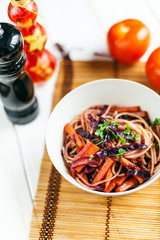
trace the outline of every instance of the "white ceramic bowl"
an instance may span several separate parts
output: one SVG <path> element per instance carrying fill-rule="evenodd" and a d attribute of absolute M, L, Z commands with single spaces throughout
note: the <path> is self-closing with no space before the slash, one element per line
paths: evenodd
<path fill-rule="evenodd" d="M 69 93 L 57 104 L 52 113 L 49 119 L 46 135 L 46 143 L 48 152 L 52 162 L 61 175 L 67 180 L 71 183 L 80 188 L 88 192 L 100 195 L 109 196 L 118 196 L 127 194 L 132 193 L 143 188 L 147 186 L 157 179 L 160 175 L 160 171 L 158 172 L 147 181 L 134 189 L 125 192 L 119 193 L 107 193 L 90 190 L 82 186 L 73 178 L 71 176 L 65 166 L 61 153 L 62 146 L 63 140 L 63 131 L 64 125 L 68 122 L 70 122 L 77 116 L 85 109 L 93 105 L 98 104 L 109 104 L 121 106 L 131 106 L 138 105 L 144 110 L 148 111 L 150 117 L 152 121 L 156 118 L 160 118 L 160 96 L 150 89 L 142 85 L 128 80 L 116 79 L 105 79 L 101 80 L 97 80 L 83 85 L 73 90 Z"/>

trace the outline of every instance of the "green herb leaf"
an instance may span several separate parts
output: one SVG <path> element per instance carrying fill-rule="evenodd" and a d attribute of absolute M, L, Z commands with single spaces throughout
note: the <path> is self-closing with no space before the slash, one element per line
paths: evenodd
<path fill-rule="evenodd" d="M 102 141 L 104 141 L 105 133 L 109 132 L 109 130 L 112 134 L 112 137 L 116 139 L 120 138 L 121 142 L 125 144 L 126 143 L 126 139 L 125 139 L 116 133 L 112 130 L 111 129 L 107 129 L 105 128 L 109 125 L 117 126 L 121 124 L 117 122 L 110 123 L 112 122 L 108 121 L 104 123 L 98 125 L 99 128 L 96 130 L 95 135 L 101 137 Z M 128 125 L 127 127 L 129 127 Z"/>
<path fill-rule="evenodd" d="M 126 139 L 122 137 L 118 134 L 117 134 L 120 139 L 121 143 L 127 144 L 126 143 Z"/>
<path fill-rule="evenodd" d="M 160 118 L 156 118 L 152 124 L 151 122 L 151 126 L 156 125 L 160 125 Z"/>
<path fill-rule="evenodd" d="M 130 125 L 129 127 L 128 123 L 126 123 L 127 129 L 130 129 Z"/>
<path fill-rule="evenodd" d="M 158 142 L 154 142 L 154 145 L 156 149 L 160 146 L 159 145 Z"/>
<path fill-rule="evenodd" d="M 107 129 L 106 132 L 111 132 L 113 137 L 113 138 L 118 139 L 118 135 L 112 130 L 111 129 Z"/>
<path fill-rule="evenodd" d="M 122 132 L 125 134 L 129 134 L 131 132 L 129 131 L 131 130 L 127 129 Z"/>
<path fill-rule="evenodd" d="M 125 149 L 121 148 L 118 150 L 119 154 L 123 155 L 124 154 L 127 152 Z"/>
<path fill-rule="evenodd" d="M 110 123 L 110 121 L 108 121 L 102 124 L 99 124 L 98 127 L 100 127 L 96 130 L 95 134 L 96 136 L 100 136 L 103 141 L 104 139 L 104 130 Z"/>
<path fill-rule="evenodd" d="M 96 143 L 97 146 L 103 143 L 103 141 L 102 141 L 98 143 Z"/>
<path fill-rule="evenodd" d="M 132 139 L 136 137 L 135 136 L 133 132 L 132 131 L 130 132 L 131 136 L 128 138 Z"/>
<path fill-rule="evenodd" d="M 95 142 L 99 140 L 96 138 L 91 140 L 93 142 Z"/>
<path fill-rule="evenodd" d="M 130 135 L 128 134 L 132 135 L 128 138 L 132 139 L 136 137 L 135 136 L 133 132 L 131 130 L 129 125 L 127 123 L 126 126 L 127 124 L 127 129 L 122 132 L 125 134 L 127 134 Z"/>
<path fill-rule="evenodd" d="M 127 129 L 122 132 L 125 134 L 130 134 L 131 130 L 129 125 L 127 124 L 126 123 Z"/>
<path fill-rule="evenodd" d="M 135 139 L 137 143 L 139 143 L 139 139 L 138 141 L 139 134 L 137 132 L 134 136 Z"/>
<path fill-rule="evenodd" d="M 90 155 L 89 161 L 91 161 L 94 157 L 94 155 Z"/>
<path fill-rule="evenodd" d="M 96 136 L 100 136 L 103 141 L 104 139 L 104 134 L 103 130 L 99 129 L 97 129 L 95 133 Z"/>
<path fill-rule="evenodd" d="M 118 160 L 122 157 L 123 157 L 123 156 L 127 151 L 125 149 L 121 148 L 117 151 L 119 152 L 116 156 Z"/>
<path fill-rule="evenodd" d="M 104 130 L 106 127 L 107 126 L 112 122 L 108 121 L 101 124 L 98 124 L 98 127 Z"/>
<path fill-rule="evenodd" d="M 112 122 L 111 125 L 115 126 L 119 126 L 121 124 L 117 122 Z"/>

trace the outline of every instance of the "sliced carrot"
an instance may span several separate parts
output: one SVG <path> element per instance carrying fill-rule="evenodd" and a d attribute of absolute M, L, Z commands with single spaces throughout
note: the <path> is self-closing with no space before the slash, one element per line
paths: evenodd
<path fill-rule="evenodd" d="M 114 160 L 112 158 L 108 157 L 106 161 L 104 163 L 94 179 L 92 183 L 93 184 L 98 182 L 102 180 L 106 174 L 107 172 L 114 162 Z"/>
<path fill-rule="evenodd" d="M 110 192 L 116 187 L 117 183 L 117 177 L 114 179 L 113 179 L 105 190 L 105 192 L 109 192 L 108 193 Z"/>
<path fill-rule="evenodd" d="M 125 175 L 117 178 L 117 186 L 121 186 L 123 183 L 124 182 L 126 181 L 129 176 L 126 174 Z"/>
<path fill-rule="evenodd" d="M 110 112 L 114 112 L 117 111 L 118 113 L 125 112 L 136 112 L 140 111 L 140 107 L 138 106 L 133 106 L 131 107 L 111 107 Z"/>
<path fill-rule="evenodd" d="M 93 155 L 101 149 L 93 143 L 89 141 L 88 141 L 82 150 L 75 156 L 74 160 L 76 160 L 83 157 L 91 157 L 89 156 Z M 77 167 L 76 170 L 78 172 L 79 172 L 85 167 L 83 166 L 79 166 L 81 167 Z"/>
<path fill-rule="evenodd" d="M 121 158 L 120 159 L 121 163 L 129 170 L 130 169 L 133 167 L 135 167 L 135 170 L 140 171 L 140 168 L 137 166 L 132 162 L 131 162 L 123 157 Z M 139 181 L 137 182 L 141 183 L 145 180 L 143 178 L 139 176 L 134 175 L 132 175 L 136 177 L 135 178 Z"/>
<path fill-rule="evenodd" d="M 147 111 L 139 111 L 135 113 L 137 115 L 141 117 L 145 117 L 149 115 L 148 114 Z"/>
<path fill-rule="evenodd" d="M 93 155 L 101 149 L 96 145 L 93 143 L 92 142 L 89 148 L 88 148 L 83 156 L 84 157 L 90 157 L 88 156 Z"/>
<path fill-rule="evenodd" d="M 70 169 L 70 173 L 73 178 L 77 177 L 76 176 L 76 170 L 71 168 Z"/>
<path fill-rule="evenodd" d="M 80 166 L 76 168 L 77 173 L 78 172 L 81 172 L 84 167 L 85 166 Z"/>
<path fill-rule="evenodd" d="M 79 148 L 81 150 L 83 147 L 84 146 L 80 138 L 73 127 L 68 123 L 67 123 L 64 128 L 65 130 L 76 144 Z"/>
<path fill-rule="evenodd" d="M 135 178 L 136 177 L 131 177 L 130 179 L 125 182 L 120 186 L 117 188 L 116 187 L 116 192 L 123 192 L 134 186 L 137 182 Z"/>
<path fill-rule="evenodd" d="M 75 155 L 74 160 L 74 161 L 83 157 L 88 149 L 91 147 L 92 143 L 93 142 L 88 141 L 85 145 L 77 155 Z"/>
<path fill-rule="evenodd" d="M 113 177 L 112 169 L 110 168 L 107 173 L 105 177 L 105 179 L 109 179 Z M 105 183 L 105 187 L 104 191 L 106 191 L 107 188 L 111 181 L 112 180 L 108 181 Z"/>

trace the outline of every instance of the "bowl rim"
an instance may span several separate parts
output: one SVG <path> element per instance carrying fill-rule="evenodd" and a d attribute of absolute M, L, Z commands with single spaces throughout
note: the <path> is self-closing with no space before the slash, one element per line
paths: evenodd
<path fill-rule="evenodd" d="M 156 173 L 154 174 L 152 180 L 151 178 L 142 184 L 130 190 L 128 190 L 124 192 L 119 192 L 111 193 L 96 191 L 86 188 L 81 185 L 71 176 L 70 177 L 72 178 L 69 178 L 64 174 L 61 173 L 61 169 L 55 164 L 56 162 L 55 160 L 53 164 L 49 148 L 49 138 L 50 126 L 52 123 L 52 119 L 57 108 L 59 108 L 60 105 L 73 93 L 80 90 L 80 89 L 88 86 L 89 85 L 94 85 L 95 83 L 102 82 L 116 81 L 119 83 L 123 82 L 135 85 L 144 89 L 151 92 L 151 93 L 159 98 L 160 98 L 159 93 L 158 95 L 155 91 L 148 87 L 140 83 L 135 82 L 131 80 L 118 78 L 107 78 L 105 79 L 99 79 L 88 82 L 77 87 L 72 90 L 65 95 L 56 105 L 52 111 L 49 118 L 46 129 L 46 146 L 48 154 L 52 163 L 58 172 L 69 182 L 75 186 L 85 191 L 93 194 L 100 195 L 106 197 L 117 197 L 126 195 L 131 194 L 140 190 L 148 186 L 158 179 L 160 175 L 160 170 Z"/>

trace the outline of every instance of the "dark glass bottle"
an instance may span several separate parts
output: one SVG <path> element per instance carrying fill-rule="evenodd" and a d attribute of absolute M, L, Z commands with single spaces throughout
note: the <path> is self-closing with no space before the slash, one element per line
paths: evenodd
<path fill-rule="evenodd" d="M 34 90 L 32 81 L 27 73 L 23 71 L 26 59 L 25 51 L 24 53 L 23 48 L 23 39 L 21 34 L 17 28 L 10 24 L 6 23 L 0 23 L 0 92 L 2 103 L 3 101 L 5 111 L 8 117 L 13 123 L 20 124 L 25 124 L 33 120 L 37 116 L 38 112 L 38 104 L 37 100 L 34 95 Z"/>

